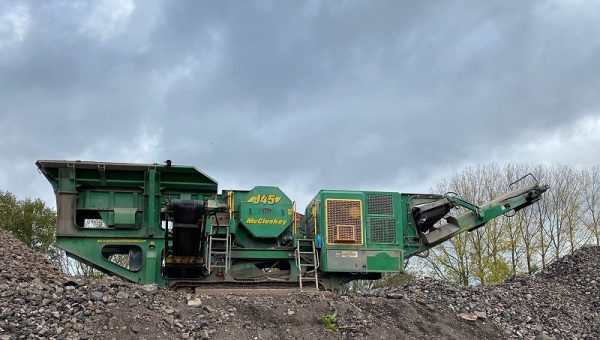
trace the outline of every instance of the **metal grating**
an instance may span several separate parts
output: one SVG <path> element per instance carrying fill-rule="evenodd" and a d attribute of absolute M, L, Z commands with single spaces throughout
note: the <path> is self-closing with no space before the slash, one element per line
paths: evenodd
<path fill-rule="evenodd" d="M 335 243 L 352 244 L 362 244 L 362 208 L 360 200 L 326 199 L 326 206 L 327 230 L 327 244 Z"/>
<path fill-rule="evenodd" d="M 370 218 L 370 234 L 369 238 L 370 242 L 379 243 L 396 243 L 396 222 L 395 218 Z"/>
<path fill-rule="evenodd" d="M 368 204 L 367 208 L 368 210 L 368 214 L 387 215 L 393 215 L 393 200 L 392 195 L 368 195 L 367 198 Z"/>
<path fill-rule="evenodd" d="M 337 225 L 335 229 L 336 230 L 335 239 L 336 242 L 355 242 L 356 240 L 356 229 L 354 225 Z"/>

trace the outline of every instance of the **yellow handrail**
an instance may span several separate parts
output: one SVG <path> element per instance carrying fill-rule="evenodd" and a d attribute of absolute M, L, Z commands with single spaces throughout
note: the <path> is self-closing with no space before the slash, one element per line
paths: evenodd
<path fill-rule="evenodd" d="M 228 191 L 228 195 L 227 193 L 228 199 L 228 205 L 229 219 L 231 222 L 233 215 L 233 203 L 234 205 L 233 198 L 233 191 Z"/>
<path fill-rule="evenodd" d="M 312 209 L 311 213 L 314 221 L 314 237 L 316 237 L 317 233 L 317 213 L 316 202 L 313 201 Z"/>
<path fill-rule="evenodd" d="M 292 203 L 292 214 L 293 224 L 292 231 L 293 235 L 296 235 L 297 230 L 296 217 L 296 203 L 294 200 Z"/>

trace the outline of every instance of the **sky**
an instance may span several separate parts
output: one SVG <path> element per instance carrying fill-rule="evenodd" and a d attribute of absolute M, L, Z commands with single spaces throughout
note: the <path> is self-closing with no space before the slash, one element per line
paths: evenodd
<path fill-rule="evenodd" d="M 218 181 L 221 189 L 250 189 L 256 185 L 278 185 L 303 208 L 319 189 L 380 190 L 406 192 L 426 192 L 467 165 L 492 162 L 564 163 L 584 167 L 600 163 L 600 1 L 136 1 L 130 0 L 80 1 L 0 1 L 0 190 L 11 191 L 19 197 L 40 197 L 54 207 L 52 189 L 33 164 L 39 159 L 58 159 L 156 163 L 166 160 L 197 167 Z"/>

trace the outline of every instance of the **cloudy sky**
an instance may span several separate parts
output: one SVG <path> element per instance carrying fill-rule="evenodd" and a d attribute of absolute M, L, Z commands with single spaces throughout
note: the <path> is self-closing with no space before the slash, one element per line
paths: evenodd
<path fill-rule="evenodd" d="M 0 190 L 10 190 L 20 197 L 41 197 L 53 205 L 51 188 L 35 168 L 36 159 L 72 159 L 129 162 L 161 162 L 168 158 L 179 164 L 193 164 L 219 181 L 221 189 L 235 188 L 248 189 L 256 185 L 278 185 L 302 206 L 321 188 L 424 191 L 469 164 L 487 162 L 558 162 L 584 166 L 600 162 L 600 3 L 596 1 L 413 1 L 254 1 L 0 1 Z"/>

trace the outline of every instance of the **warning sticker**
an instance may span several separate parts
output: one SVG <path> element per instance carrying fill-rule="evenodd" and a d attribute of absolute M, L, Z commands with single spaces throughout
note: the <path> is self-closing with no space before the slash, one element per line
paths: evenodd
<path fill-rule="evenodd" d="M 356 251 L 340 251 L 336 252 L 336 257 L 347 258 L 357 258 L 358 256 L 358 252 Z"/>

